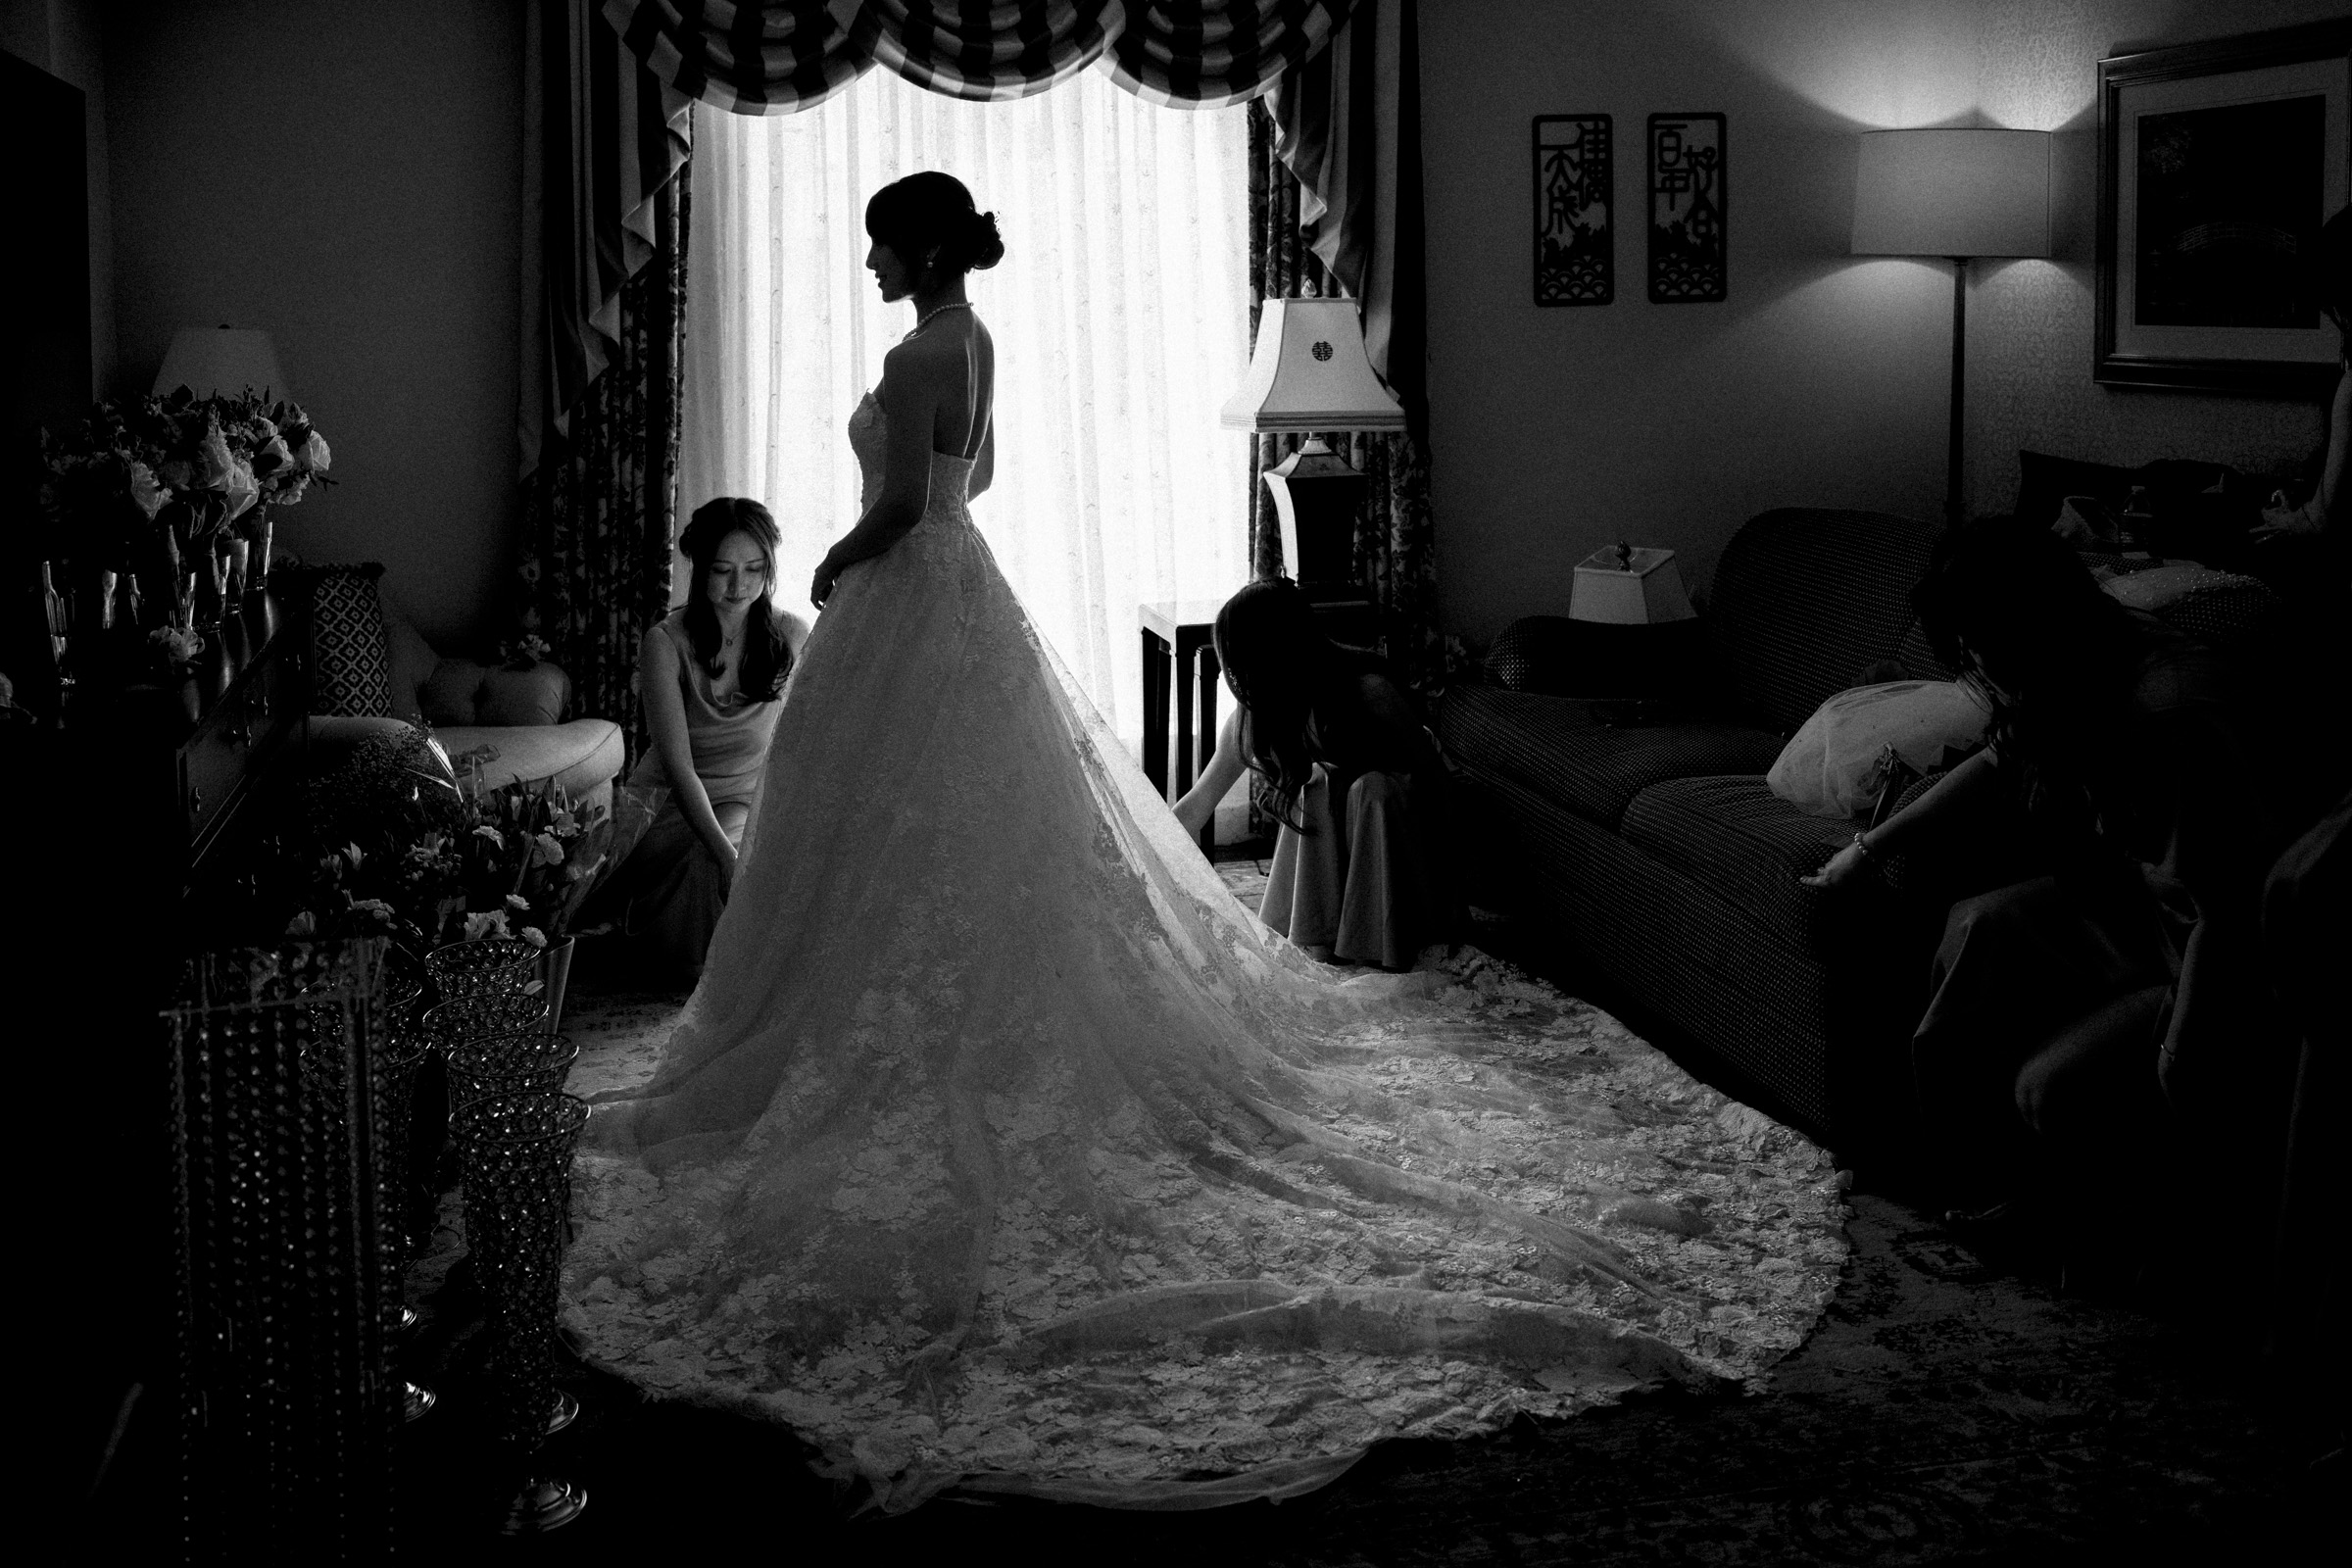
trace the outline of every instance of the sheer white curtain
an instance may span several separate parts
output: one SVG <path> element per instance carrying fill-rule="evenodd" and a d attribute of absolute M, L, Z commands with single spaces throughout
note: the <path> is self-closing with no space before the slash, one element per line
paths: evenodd
<path fill-rule="evenodd" d="M 883 353 L 913 324 L 908 304 L 883 305 L 864 267 L 863 204 L 882 184 L 924 168 L 956 173 L 999 219 L 1007 254 L 998 269 L 971 274 L 970 293 L 998 347 L 996 479 L 973 512 L 998 560 L 1036 621 L 1120 734 L 1141 736 L 1139 602 L 1224 597 L 1247 580 L 1245 498 L 1250 439 L 1217 427 L 1217 409 L 1239 384 L 1248 359 L 1247 109 L 1194 112 L 1152 107 L 1096 72 L 1023 101 L 978 105 L 932 94 L 879 69 L 814 111 L 759 120 L 696 106 L 679 515 L 716 494 L 750 495 L 771 506 L 785 534 L 780 597 L 805 613 L 807 583 L 825 548 L 858 519 L 858 480 L 844 426 L 860 394 L 880 377 Z"/>

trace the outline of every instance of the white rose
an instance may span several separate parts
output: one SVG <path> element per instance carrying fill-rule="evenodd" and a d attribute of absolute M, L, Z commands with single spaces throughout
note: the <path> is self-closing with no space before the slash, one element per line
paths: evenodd
<path fill-rule="evenodd" d="M 331 465 L 331 453 L 327 443 L 322 435 L 314 430 L 295 457 L 296 464 L 307 472 L 327 473 Z"/>
<path fill-rule="evenodd" d="M 161 483 L 156 473 L 146 464 L 134 462 L 130 466 L 129 483 L 131 498 L 145 516 L 152 519 L 158 514 L 163 505 L 171 499 L 171 491 Z"/>
<path fill-rule="evenodd" d="M 227 478 L 221 488 L 225 490 L 229 504 L 224 521 L 232 521 L 253 506 L 260 496 L 260 487 L 249 463 L 242 458 L 232 459 Z"/>
<path fill-rule="evenodd" d="M 218 424 L 208 429 L 198 443 L 194 457 L 193 484 L 197 489 L 225 489 L 235 461 Z"/>

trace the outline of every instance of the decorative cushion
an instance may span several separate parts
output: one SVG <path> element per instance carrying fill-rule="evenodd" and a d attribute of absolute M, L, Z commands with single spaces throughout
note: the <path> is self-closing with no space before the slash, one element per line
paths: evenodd
<path fill-rule="evenodd" d="M 2181 633 L 2225 653 L 2265 644 L 2283 633 L 2287 616 L 2286 605 L 2269 585 L 2259 579 L 2193 564 L 2174 564 L 2115 576 L 2102 584 L 2107 593 L 2129 608 L 2153 614 Z"/>
<path fill-rule="evenodd" d="M 1730 772 L 1762 773 L 1781 748 L 1776 737 L 1726 721 L 1683 720 L 1625 727 L 1601 725 L 1589 702 L 1466 684 L 1448 689 L 1439 707 L 1437 730 L 1450 757 L 1474 770 L 1511 778 L 1593 821 L 1614 829 L 1631 799 L 1664 779 Z"/>
<path fill-rule="evenodd" d="M 1938 765 L 1946 750 L 1966 750 L 1982 737 L 1990 715 L 1970 689 L 1956 682 L 1904 681 L 1856 687 L 1831 697 L 1798 731 L 1774 762 L 1766 778 L 1771 792 L 1811 816 L 1849 818 L 1873 806 L 1887 783 L 1896 759 L 1920 773 Z"/>
<path fill-rule="evenodd" d="M 503 726 L 537 726 L 559 724 L 569 694 L 569 679 L 561 667 L 543 660 L 523 668 L 485 665 L 462 659 L 441 660 L 418 695 L 425 717 L 436 726 L 461 725 Z"/>
<path fill-rule="evenodd" d="M 377 583 L 383 569 L 379 563 L 306 567 L 296 578 L 306 599 L 311 647 L 312 711 L 322 716 L 393 716 L 390 645 Z"/>
<path fill-rule="evenodd" d="M 440 656 L 399 611 L 389 595 L 383 595 L 383 606 L 390 647 L 390 675 L 392 711 L 395 716 L 416 723 L 424 721 L 419 695 L 440 662 Z"/>

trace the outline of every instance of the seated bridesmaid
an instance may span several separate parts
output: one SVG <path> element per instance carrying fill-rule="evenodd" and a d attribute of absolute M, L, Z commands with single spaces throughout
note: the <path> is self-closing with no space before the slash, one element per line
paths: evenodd
<path fill-rule="evenodd" d="M 656 964 L 679 974 L 698 975 L 727 894 L 781 706 L 780 693 L 807 624 L 776 608 L 771 598 L 780 533 L 767 508 L 745 498 L 718 498 L 696 510 L 678 542 L 693 563 L 693 586 L 686 604 L 646 632 L 636 679 L 653 743 L 627 781 L 652 796 L 653 819 L 616 873 L 606 896 L 620 901 L 619 926 Z"/>
<path fill-rule="evenodd" d="M 1444 776 L 1440 753 L 1412 699 L 1378 657 L 1332 644 L 1304 594 L 1287 578 L 1250 583 L 1222 607 L 1214 625 L 1214 646 L 1235 704 L 1200 779 L 1174 808 L 1181 822 L 1196 838 L 1246 767 L 1258 774 L 1280 823 L 1272 869 L 1259 913 L 1267 924 L 1318 958 L 1408 969 L 1424 946 L 1453 937 L 1455 909 L 1438 842 Z"/>

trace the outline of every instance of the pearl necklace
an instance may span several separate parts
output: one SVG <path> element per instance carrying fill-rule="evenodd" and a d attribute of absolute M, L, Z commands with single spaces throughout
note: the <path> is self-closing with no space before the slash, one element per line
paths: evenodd
<path fill-rule="evenodd" d="M 928 322 L 945 312 L 958 309 L 971 310 L 971 305 L 967 302 L 951 302 L 942 305 L 921 316 L 907 336 L 911 337 L 919 333 Z"/>

